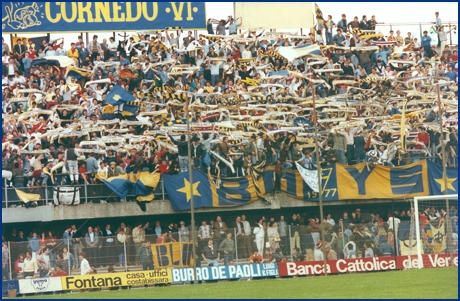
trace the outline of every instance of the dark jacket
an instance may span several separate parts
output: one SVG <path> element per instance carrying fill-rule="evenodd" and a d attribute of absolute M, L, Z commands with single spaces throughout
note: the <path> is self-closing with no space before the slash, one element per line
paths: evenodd
<path fill-rule="evenodd" d="M 191 153 L 191 157 L 195 158 L 202 158 L 205 154 L 206 150 L 203 144 L 199 143 L 201 144 L 197 144 L 199 145 L 192 144 Z"/>
<path fill-rule="evenodd" d="M 208 246 L 205 246 L 203 249 L 203 253 L 206 259 L 208 259 L 212 260 L 217 259 L 218 255 L 218 248 L 215 246 L 213 246 L 213 251 L 210 250 L 212 249 Z"/>
<path fill-rule="evenodd" d="M 364 150 L 365 140 L 363 136 L 358 136 L 354 137 L 355 154 L 358 155 L 364 155 Z"/>
<path fill-rule="evenodd" d="M 188 145 L 187 141 L 179 141 L 175 140 L 172 136 L 170 136 L 171 140 L 174 144 L 178 146 L 178 152 L 179 156 L 188 156 Z"/>

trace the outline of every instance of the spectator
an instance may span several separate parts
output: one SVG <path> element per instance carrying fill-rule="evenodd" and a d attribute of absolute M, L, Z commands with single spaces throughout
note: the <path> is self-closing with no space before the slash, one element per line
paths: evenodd
<path fill-rule="evenodd" d="M 90 274 L 91 270 L 90 264 L 86 258 L 86 254 L 85 252 L 81 252 L 79 256 L 80 264 L 81 275 L 86 275 Z"/>
<path fill-rule="evenodd" d="M 203 259 L 206 261 L 208 266 L 218 266 L 218 262 L 216 261 L 220 260 L 220 254 L 213 244 L 213 240 L 211 239 L 209 239 L 207 244 L 208 245 L 203 248 L 202 255 Z"/>
<path fill-rule="evenodd" d="M 30 252 L 26 252 L 26 258 L 24 259 L 23 270 L 24 277 L 25 279 L 34 277 L 34 275 L 38 273 L 38 265 L 36 259 L 32 257 L 31 253 Z"/>
<path fill-rule="evenodd" d="M 146 241 L 143 241 L 141 246 L 137 251 L 140 258 L 140 262 L 142 266 L 143 270 L 154 270 L 153 262 L 153 258 L 151 246 L 149 240 L 144 240 Z"/>
<path fill-rule="evenodd" d="M 235 242 L 232 238 L 232 234 L 233 233 L 229 232 L 226 235 L 226 239 L 223 240 L 220 244 L 219 249 L 224 255 L 223 254 L 224 260 L 224 265 L 229 265 L 229 261 L 233 261 L 234 259 L 235 246 Z"/>
<path fill-rule="evenodd" d="M 318 240 L 315 244 L 316 247 L 314 253 L 314 259 L 315 261 L 324 260 L 324 253 L 322 249 L 323 245 L 322 241 Z"/>

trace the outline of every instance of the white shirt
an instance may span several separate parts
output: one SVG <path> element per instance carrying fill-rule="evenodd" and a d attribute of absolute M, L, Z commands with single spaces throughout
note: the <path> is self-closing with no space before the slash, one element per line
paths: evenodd
<path fill-rule="evenodd" d="M 10 64 L 8 68 L 8 75 L 14 75 L 15 70 L 14 69 L 14 64 Z"/>
<path fill-rule="evenodd" d="M 244 59 L 248 59 L 252 58 L 252 54 L 251 51 L 247 50 L 244 50 L 242 53 L 242 58 Z"/>
<path fill-rule="evenodd" d="M 81 275 L 87 275 L 90 271 L 90 266 L 88 261 L 85 257 L 81 262 Z"/>
<path fill-rule="evenodd" d="M 108 42 L 108 47 L 109 51 L 117 51 L 118 45 L 118 43 L 114 41 L 115 42 L 109 43 Z"/>
<path fill-rule="evenodd" d="M 315 261 L 320 260 L 324 260 L 324 254 L 320 249 L 316 249 L 314 252 L 314 259 Z"/>
<path fill-rule="evenodd" d="M 254 228 L 254 232 L 255 236 L 256 239 L 260 238 L 264 238 L 265 235 L 263 227 L 261 225 L 258 227 Z"/>
<path fill-rule="evenodd" d="M 388 226 L 389 226 L 388 229 L 392 229 L 395 234 L 397 234 L 399 228 L 400 220 L 400 219 L 392 217 L 390 217 L 387 222 Z M 393 218 L 394 220 L 394 229 L 393 226 Z M 396 236 L 397 238 L 397 235 Z"/>
<path fill-rule="evenodd" d="M 332 219 L 327 219 L 326 222 L 334 226 L 335 224 L 335 223 L 334 219 L 330 218 Z"/>

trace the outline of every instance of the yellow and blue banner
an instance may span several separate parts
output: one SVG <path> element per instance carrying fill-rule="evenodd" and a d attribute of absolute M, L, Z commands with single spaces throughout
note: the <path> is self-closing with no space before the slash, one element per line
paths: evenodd
<path fill-rule="evenodd" d="M 124 200 L 129 193 L 130 191 L 134 186 L 134 183 L 128 180 L 128 174 L 123 174 L 125 175 L 121 175 L 113 177 L 108 178 L 107 180 L 103 179 L 103 181 L 107 186 L 109 188 L 119 197 Z"/>
<path fill-rule="evenodd" d="M 285 193 L 300 199 L 309 200 L 319 200 L 319 194 L 310 188 L 310 186 L 304 182 L 304 180 L 301 175 L 298 171 L 288 171 L 286 174 L 286 181 L 281 183 L 281 191 Z M 322 195 L 323 201 L 335 201 L 339 200 L 338 193 L 338 189 L 336 173 L 336 166 L 334 165 L 322 168 Z"/>
<path fill-rule="evenodd" d="M 116 106 L 124 104 L 129 102 L 133 102 L 137 99 L 130 93 L 120 86 L 120 85 L 116 84 L 111 91 L 108 92 L 106 99 L 103 104 L 109 104 L 113 106 Z"/>
<path fill-rule="evenodd" d="M 265 171 L 257 180 L 252 176 L 248 176 L 236 178 L 223 178 L 218 189 L 215 183 L 210 182 L 206 174 L 200 171 L 193 170 L 192 173 L 193 184 L 189 180 L 189 173 L 182 173 L 175 175 L 164 174 L 162 177 L 165 188 L 167 192 L 173 208 L 175 211 L 188 210 L 191 208 L 190 203 L 191 196 L 193 193 L 194 201 L 194 208 L 226 207 L 243 205 L 260 199 L 259 195 L 270 193 L 273 189 L 272 179 L 273 171 Z M 189 188 L 192 187 L 192 192 Z"/>
<path fill-rule="evenodd" d="M 193 264 L 192 257 L 192 243 L 182 242 L 171 242 L 173 243 L 151 244 L 152 253 L 154 266 L 158 269 L 174 267 L 189 267 Z"/>
<path fill-rule="evenodd" d="M 442 166 L 427 160 L 421 160 L 421 161 L 398 167 L 390 167 L 379 165 L 370 165 L 368 170 L 365 163 L 353 165 L 347 165 L 335 164 L 322 169 L 322 196 L 324 201 L 353 200 L 385 199 L 404 198 L 411 198 L 419 196 L 440 195 L 444 194 L 447 188 L 449 194 L 455 194 L 458 190 L 458 168 L 447 168 L 447 187 L 442 175 Z M 281 191 L 296 198 L 313 201 L 318 200 L 318 193 L 314 192 L 304 181 L 298 171 L 289 171 L 286 175 L 286 181 L 281 183 Z"/>
<path fill-rule="evenodd" d="M 315 4 L 315 12 L 316 18 L 324 19 L 323 14 L 321 10 L 317 4 L 316 2 Z"/>
<path fill-rule="evenodd" d="M 131 173 L 108 178 L 109 179 L 103 179 L 103 181 L 107 186 L 110 189 L 120 198 L 125 199 L 127 195 L 135 195 L 138 202 L 143 202 L 150 201 L 154 199 L 154 195 L 153 193 L 157 186 L 159 182 L 161 177 L 161 173 L 153 173 L 153 174 L 148 171 L 141 171 L 136 173 L 131 172 Z"/>
<path fill-rule="evenodd" d="M 45 33 L 62 32 L 63 27 L 68 32 L 94 32 L 94 30 L 111 32 L 143 29 L 154 30 L 161 30 L 167 27 L 180 27 L 190 29 L 206 29 L 205 2 L 2 2 L 2 34 L 37 33 Z"/>
<path fill-rule="evenodd" d="M 445 191 L 447 188 L 448 194 L 458 194 L 458 168 L 446 167 L 447 181 L 447 186 L 445 180 L 443 177 L 443 170 L 442 166 L 433 162 L 427 160 L 429 180 L 430 195 L 442 195 L 446 193 Z"/>
<path fill-rule="evenodd" d="M 370 166 L 370 171 L 367 170 L 365 163 L 349 166 L 338 164 L 336 166 L 337 182 L 339 186 L 339 200 L 352 199 L 381 199 L 404 198 L 410 198 L 418 196 L 425 196 L 430 194 L 428 182 L 428 172 L 426 160 L 421 161 L 398 167 L 391 167 L 379 165 Z"/>

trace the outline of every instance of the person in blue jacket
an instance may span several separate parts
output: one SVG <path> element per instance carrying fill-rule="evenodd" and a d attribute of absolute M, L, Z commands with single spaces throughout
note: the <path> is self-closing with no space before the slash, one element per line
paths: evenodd
<path fill-rule="evenodd" d="M 422 41 L 422 45 L 421 46 L 423 47 L 426 54 L 430 59 L 433 55 L 433 53 L 431 47 L 431 37 L 428 36 L 428 32 L 426 31 L 424 31 L 423 34 L 421 41 Z"/>

